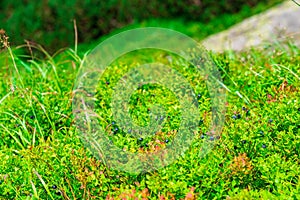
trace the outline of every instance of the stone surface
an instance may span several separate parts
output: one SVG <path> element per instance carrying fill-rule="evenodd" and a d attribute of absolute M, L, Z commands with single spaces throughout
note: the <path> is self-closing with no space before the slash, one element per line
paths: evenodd
<path fill-rule="evenodd" d="M 299 6 L 290 0 L 282 3 L 264 12 L 257 15 L 251 17 L 245 20 L 240 23 L 233 26 L 227 30 L 221 32 L 214 35 L 210 36 L 202 41 L 203 45 L 209 50 L 220 52 L 231 49 L 234 50 L 239 51 L 250 47 L 264 44 L 266 42 L 272 42 L 285 39 L 290 38 L 294 41 L 296 45 L 300 45 L 300 6 Z"/>

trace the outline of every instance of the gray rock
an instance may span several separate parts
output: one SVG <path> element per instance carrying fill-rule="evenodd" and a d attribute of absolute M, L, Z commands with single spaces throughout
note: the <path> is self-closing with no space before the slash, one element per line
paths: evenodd
<path fill-rule="evenodd" d="M 265 43 L 284 40 L 288 38 L 293 40 L 296 45 L 300 45 L 300 6 L 291 1 L 286 1 L 264 12 L 257 15 L 251 17 L 245 20 L 240 23 L 233 26 L 227 30 L 221 32 L 214 35 L 210 36 L 202 41 L 203 45 L 209 50 L 212 50 L 217 52 L 221 52 L 225 50 L 234 50 L 239 51 L 248 48 L 252 46 L 262 45 Z"/>

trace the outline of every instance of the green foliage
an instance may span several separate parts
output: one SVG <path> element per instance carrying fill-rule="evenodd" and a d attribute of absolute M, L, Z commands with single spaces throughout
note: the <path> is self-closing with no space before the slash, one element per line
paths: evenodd
<path fill-rule="evenodd" d="M 123 27 L 127 25 L 149 20 L 161 19 L 162 22 L 158 21 L 156 25 L 161 26 L 175 19 L 182 21 L 184 26 L 186 21 L 193 21 L 204 25 L 213 20 L 218 22 L 216 27 L 223 29 L 245 17 L 267 8 L 281 1 L 282 0 L 250 0 L 246 1 L 238 0 L 223 1 L 199 0 L 189 0 L 150 1 L 146 3 L 144 1 L 132 0 L 110 0 L 106 1 L 94 0 L 85 1 L 65 0 L 59 0 L 41 1 L 37 0 L 29 1 L 18 1 L 4 0 L 0 2 L 0 27 L 7 31 L 13 45 L 23 44 L 25 39 L 33 41 L 43 45 L 52 51 L 52 52 L 60 47 L 71 46 L 74 42 L 74 28 L 73 19 L 77 21 L 79 42 L 88 42 L 97 39 L 101 36 L 108 33 L 114 29 Z M 198 37 L 202 37 L 203 26 L 197 29 Z M 205 36 L 214 32 L 214 29 L 209 29 Z M 231 15 L 242 11 L 243 15 Z M 174 29 L 177 30 L 175 25 Z"/>
<path fill-rule="evenodd" d="M 288 45 L 266 46 L 263 50 L 253 49 L 240 53 L 226 52 L 222 54 L 211 54 L 222 75 L 224 83 L 228 89 L 228 98 L 226 120 L 221 137 L 212 151 L 205 158 L 199 158 L 202 136 L 206 136 L 210 121 L 209 113 L 211 112 L 209 94 L 202 79 L 196 76 L 193 69 L 175 56 L 172 63 L 167 60 L 168 56 L 173 56 L 165 52 L 141 51 L 122 57 L 112 64 L 99 84 L 96 107 L 103 118 L 101 122 L 104 127 L 110 127 L 113 120 L 109 104 L 113 86 L 124 73 L 135 65 L 155 60 L 167 64 L 180 71 L 189 81 L 197 93 L 203 94 L 199 100 L 202 120 L 195 140 L 188 151 L 174 163 L 160 170 L 138 175 L 133 175 L 109 169 L 102 160 L 97 160 L 82 144 L 73 124 L 72 109 L 73 82 L 83 59 L 69 49 L 51 57 L 39 46 L 31 46 L 44 54 L 45 60 L 38 60 L 27 56 L 25 62 L 17 52 L 3 51 L 0 55 L 1 77 L 0 86 L 0 199 L 7 199 L 120 199 L 124 198 L 171 199 L 300 199 L 299 154 L 300 145 L 299 130 L 300 122 L 299 91 L 300 86 L 299 49 L 288 42 Z M 157 148 L 165 148 L 167 138 L 171 143 L 174 136 L 172 131 L 180 120 L 180 114 L 176 110 L 177 103 L 174 99 L 174 94 L 166 89 L 147 85 L 138 89 L 131 97 L 131 114 L 139 123 L 147 123 L 147 104 L 159 103 L 167 107 L 171 118 L 162 131 L 154 137 L 140 141 L 122 132 L 112 134 L 113 130 L 108 129 L 107 133 L 115 144 L 130 151 L 153 151 Z"/>

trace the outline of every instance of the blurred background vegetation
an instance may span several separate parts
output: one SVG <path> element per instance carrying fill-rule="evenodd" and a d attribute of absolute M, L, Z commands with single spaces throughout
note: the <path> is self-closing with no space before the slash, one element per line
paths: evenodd
<path fill-rule="evenodd" d="M 74 45 L 74 19 L 76 21 L 78 32 L 78 40 L 81 44 L 97 40 L 102 36 L 117 30 L 135 27 L 148 26 L 157 26 L 175 29 L 195 38 L 201 39 L 212 33 L 222 30 L 246 17 L 261 11 L 283 1 L 281 0 L 222 0 L 218 1 L 206 0 L 156 0 L 152 1 L 134 0 L 87 0 L 83 1 L 75 0 L 20 0 L 16 1 L 6 0 L 0 0 L 0 28 L 4 29 L 9 37 L 12 45 L 24 44 L 24 40 L 28 40 L 42 45 L 49 51 L 55 51 L 63 47 L 69 47 Z M 206 25 L 211 28 L 205 28 Z"/>

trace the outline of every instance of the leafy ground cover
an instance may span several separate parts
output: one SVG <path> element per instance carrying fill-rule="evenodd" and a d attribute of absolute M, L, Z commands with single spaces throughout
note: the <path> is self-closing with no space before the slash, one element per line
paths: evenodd
<path fill-rule="evenodd" d="M 80 55 L 70 48 L 50 56 L 40 45 L 30 45 L 33 55 L 24 57 L 18 50 L 5 49 L 0 54 L 1 77 L 0 82 L 0 199 L 162 199 L 300 199 L 299 137 L 300 117 L 300 98 L 299 87 L 300 83 L 299 48 L 289 42 L 266 46 L 262 49 L 251 49 L 240 53 L 228 52 L 211 55 L 221 74 L 228 96 L 226 106 L 226 121 L 221 137 L 212 151 L 203 158 L 199 158 L 201 141 L 205 138 L 211 119 L 210 96 L 203 79 L 196 74 L 194 68 L 173 55 L 163 52 L 151 50 L 133 53 L 123 57 L 112 64 L 99 83 L 97 95 L 96 108 L 103 119 L 101 125 L 107 128 L 107 136 L 118 146 L 129 151 L 154 151 L 171 143 L 180 119 L 178 108 L 178 102 L 173 94 L 165 88 L 148 85 L 139 88 L 131 97 L 131 116 L 140 124 L 147 123 L 150 104 L 157 103 L 165 106 L 169 116 L 163 129 L 152 138 L 133 138 L 118 129 L 110 110 L 111 94 L 114 86 L 123 73 L 139 64 L 155 61 L 159 61 L 179 70 L 187 79 L 193 87 L 197 95 L 201 117 L 196 138 L 187 152 L 174 163 L 160 170 L 136 175 L 116 171 L 106 167 L 104 161 L 95 159 L 82 143 L 76 130 L 72 113 L 72 102 L 74 82 L 78 71 L 84 59 L 84 54 Z M 38 53 L 45 59 L 41 60 L 34 56 Z"/>

